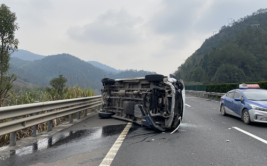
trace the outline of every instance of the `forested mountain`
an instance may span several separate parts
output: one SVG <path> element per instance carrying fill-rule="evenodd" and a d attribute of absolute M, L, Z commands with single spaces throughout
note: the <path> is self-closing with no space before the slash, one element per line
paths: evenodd
<path fill-rule="evenodd" d="M 13 53 L 11 55 L 12 58 L 19 58 L 19 59 L 24 60 L 31 61 L 43 59 L 45 56 L 37 54 L 35 54 L 29 51 L 21 49 L 18 49 L 18 51 L 16 51 Z M 96 67 L 97 67 L 109 73 L 111 73 L 115 74 L 120 72 L 124 70 L 118 70 L 116 69 L 101 63 L 96 61 L 86 61 L 89 63 Z M 15 60 L 13 59 L 13 63 Z M 18 61 L 20 60 L 16 60 Z"/>
<path fill-rule="evenodd" d="M 78 58 L 68 54 L 60 54 L 56 55 L 46 56 L 40 60 L 30 61 L 22 60 L 18 58 L 11 57 L 10 63 L 10 67 L 9 73 L 13 73 L 18 76 L 21 80 L 37 85 L 48 86 L 51 79 L 56 77 L 60 74 L 67 78 L 68 82 L 67 83 L 68 86 L 74 86 L 77 82 L 80 87 L 90 87 L 95 90 L 97 89 L 101 89 L 102 87 L 101 79 L 105 77 L 117 79 L 118 78 L 142 77 L 153 72 L 130 70 L 125 71 L 115 74 L 111 74 L 84 61 Z"/>
<path fill-rule="evenodd" d="M 19 68 L 29 64 L 33 62 L 28 60 L 23 60 L 19 58 L 15 57 L 11 57 L 10 59 L 10 63 L 11 65 Z"/>
<path fill-rule="evenodd" d="M 89 63 L 96 67 L 97 67 L 109 73 L 111 73 L 115 74 L 120 72 L 123 70 L 118 70 L 116 69 L 101 63 L 96 61 L 86 61 Z"/>
<path fill-rule="evenodd" d="M 262 81 L 267 80 L 267 9 L 261 9 L 251 15 L 245 17 L 233 22 L 234 23 L 228 26 L 224 26 L 220 29 L 219 33 L 205 40 L 201 47 L 182 64 L 175 73 L 178 78 L 184 79 L 187 84 L 198 83 L 206 84 L 211 83 L 232 83 L 250 81 Z"/>
<path fill-rule="evenodd" d="M 39 60 L 45 57 L 45 56 L 32 53 L 32 52 L 26 50 L 18 49 L 18 51 L 16 51 L 10 55 L 12 56 L 10 57 L 16 57 L 23 60 L 33 61 L 35 60 Z"/>

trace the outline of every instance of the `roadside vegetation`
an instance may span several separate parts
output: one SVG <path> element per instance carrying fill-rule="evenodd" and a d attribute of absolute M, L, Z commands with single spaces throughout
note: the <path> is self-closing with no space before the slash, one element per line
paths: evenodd
<path fill-rule="evenodd" d="M 95 92 L 94 91 L 90 89 L 80 88 L 77 83 L 74 87 L 67 87 L 66 84 L 67 80 L 61 75 L 59 77 L 55 78 L 50 81 L 50 87 L 42 87 L 38 86 L 28 87 L 18 87 L 16 86 L 12 88 L 16 89 L 20 88 L 22 90 L 15 93 L 11 90 L 10 90 L 9 94 L 10 94 L 3 104 L 3 106 L 9 106 L 33 103 L 37 101 L 42 102 L 58 100 L 70 99 L 74 98 L 83 97 L 87 97 L 94 96 Z M 16 132 L 16 139 L 19 140 L 21 139 L 32 135 L 32 127 L 22 130 Z M 0 136 L 0 147 L 9 144 L 9 140 L 10 138 L 9 134 L 7 134 L 3 136 Z M 65 117 L 58 118 L 53 120 L 52 122 L 53 122 L 52 126 L 54 127 L 58 125 L 63 122 L 68 121 L 69 116 L 65 116 Z M 47 123 L 42 123 L 38 125 L 38 132 L 41 132 L 47 130 Z M 0 123 L 10 121 L 10 119 L 8 119 L 0 121 Z M 76 114 L 73 114 L 74 118 L 76 118 Z M 91 109 L 86 111 L 89 112 L 93 110 Z M 80 115 L 83 116 L 83 110 Z M 26 115 L 26 117 L 31 116 L 33 115 Z M 24 117 L 19 117 L 22 118 Z"/>
<path fill-rule="evenodd" d="M 193 83 L 201 84 L 228 83 L 267 81 L 267 49 L 266 45 L 267 41 L 267 9 L 261 9 L 252 14 L 238 20 L 235 20 L 227 26 L 222 26 L 218 33 L 207 39 L 205 41 L 200 48 L 181 65 L 176 72 L 177 78 L 182 78 L 185 82 L 187 84 L 193 85 Z"/>
<path fill-rule="evenodd" d="M 9 9 L 5 4 L 1 4 L 0 9 L 0 106 L 2 107 L 4 102 L 9 96 L 8 92 L 12 87 L 12 83 L 16 80 L 16 76 L 13 74 L 8 74 L 7 72 L 10 67 L 9 65 L 10 55 L 15 51 L 18 49 L 18 45 L 19 41 L 15 37 L 15 32 L 17 31 L 19 27 L 17 23 L 16 22 L 17 18 L 15 13 L 12 13 Z"/>

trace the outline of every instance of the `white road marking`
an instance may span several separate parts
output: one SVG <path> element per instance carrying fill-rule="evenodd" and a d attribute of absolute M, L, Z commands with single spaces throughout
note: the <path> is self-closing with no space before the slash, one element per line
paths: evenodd
<path fill-rule="evenodd" d="M 110 166 L 118 151 L 126 136 L 132 125 L 132 124 L 133 123 L 129 122 L 124 129 L 113 145 L 99 166 Z"/>
<path fill-rule="evenodd" d="M 186 104 L 185 103 L 186 106 L 191 107 L 190 105 Z"/>
<path fill-rule="evenodd" d="M 231 127 L 239 131 L 252 137 L 266 144 L 267 144 L 267 141 L 257 136 L 252 134 L 237 127 Z"/>

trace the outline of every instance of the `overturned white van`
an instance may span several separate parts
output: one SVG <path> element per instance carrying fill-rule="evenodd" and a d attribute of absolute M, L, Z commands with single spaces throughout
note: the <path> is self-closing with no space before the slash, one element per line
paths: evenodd
<path fill-rule="evenodd" d="M 160 131 L 164 131 L 167 129 L 178 129 L 183 118 L 184 113 L 185 95 L 184 88 L 184 84 L 182 80 L 176 80 L 174 75 L 170 73 L 170 77 L 165 76 L 157 74 L 151 74 L 144 77 L 137 78 L 117 79 L 116 80 L 107 78 L 103 78 L 102 81 L 104 87 L 101 91 L 102 95 L 102 102 L 103 104 L 101 112 L 99 112 L 99 117 L 104 118 L 109 118 L 111 117 L 129 121 L 134 122 L 143 126 L 149 127 Z"/>

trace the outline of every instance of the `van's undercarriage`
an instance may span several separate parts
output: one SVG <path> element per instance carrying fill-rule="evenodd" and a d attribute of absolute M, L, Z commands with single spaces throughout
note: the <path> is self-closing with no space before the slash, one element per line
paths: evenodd
<path fill-rule="evenodd" d="M 184 91 L 183 89 L 184 85 L 182 80 L 177 81 L 173 78 L 169 78 L 162 75 L 155 74 L 151 75 L 146 75 L 146 77 L 137 78 L 121 79 L 117 79 L 115 80 L 106 78 L 102 79 L 103 87 L 105 88 L 101 90 L 103 102 L 102 112 L 99 112 L 99 117 L 104 118 L 112 117 L 120 119 L 134 122 L 147 127 L 153 128 L 157 130 L 164 131 L 167 129 L 173 129 L 178 128 L 183 117 L 184 103 Z"/>

